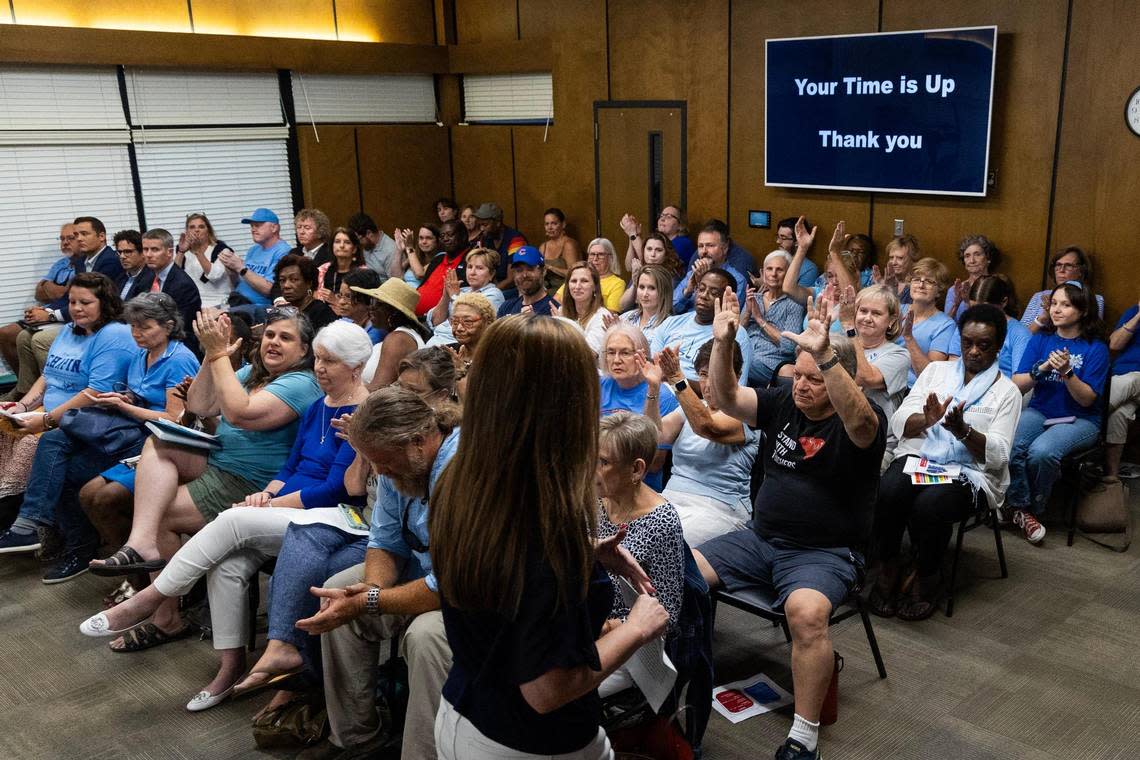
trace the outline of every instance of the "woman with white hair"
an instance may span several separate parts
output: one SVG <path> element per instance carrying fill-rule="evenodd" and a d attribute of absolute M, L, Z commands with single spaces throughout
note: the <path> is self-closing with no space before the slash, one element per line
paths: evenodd
<path fill-rule="evenodd" d="M 137 628 L 166 601 L 184 595 L 207 572 L 214 648 L 221 651 L 221 664 L 216 677 L 188 702 L 188 711 L 206 710 L 226 700 L 245 668 L 245 645 L 250 624 L 247 601 L 248 586 L 264 562 L 277 555 L 288 526 L 295 521 L 347 525 L 345 513 L 336 505 L 350 500 L 362 505 L 363 498 L 351 499 L 344 486 L 344 474 L 355 458 L 355 451 L 337 435 L 332 421 L 351 412 L 369 395 L 361 380 L 362 369 L 371 354 L 372 344 L 366 332 L 356 325 L 338 321 L 327 326 L 314 338 L 315 373 L 324 395 L 306 410 L 286 464 L 263 490 L 247 495 L 243 502 L 225 511 L 192 537 L 174 556 L 150 586 L 118 606 L 90 618 L 80 625 L 81 632 L 92 637 L 125 634 L 119 652 L 145 648 L 159 636 L 152 622 Z"/>
<path fill-rule="evenodd" d="M 602 305 L 611 312 L 620 313 L 620 303 L 627 284 L 615 271 L 617 264 L 617 254 L 611 241 L 605 238 L 597 238 L 589 242 L 587 249 L 586 260 L 593 271 L 597 273 L 600 282 L 602 301 Z M 565 303 L 566 284 L 557 291 L 556 298 L 560 303 Z"/>
<path fill-rule="evenodd" d="M 805 308 L 783 291 L 784 277 L 793 258 L 783 249 L 776 249 L 767 255 L 764 260 L 759 291 L 754 287 L 748 288 L 745 307 L 741 316 L 741 325 L 746 328 L 752 346 L 751 361 L 748 370 L 748 384 L 754 387 L 762 387 L 767 385 L 780 364 L 793 360 L 795 344 L 781 334 L 785 331 L 798 332 L 802 327 Z"/>

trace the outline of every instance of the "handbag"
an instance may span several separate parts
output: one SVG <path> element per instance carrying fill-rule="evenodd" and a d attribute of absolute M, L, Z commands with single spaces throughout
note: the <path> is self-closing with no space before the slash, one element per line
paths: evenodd
<path fill-rule="evenodd" d="M 59 422 L 59 428 L 74 441 L 101 452 L 110 457 L 118 457 L 128 450 L 140 447 L 149 434 L 142 423 L 117 411 L 95 407 L 84 407 L 66 411 Z"/>
<path fill-rule="evenodd" d="M 1077 526 L 1083 534 L 1094 533 L 1125 533 L 1124 543 L 1120 546 L 1103 542 L 1086 535 L 1093 543 L 1121 552 L 1127 550 L 1131 541 L 1131 516 L 1128 504 L 1128 491 L 1118 478 L 1104 477 L 1095 482 L 1082 496 L 1077 505 L 1075 518 Z"/>
<path fill-rule="evenodd" d="M 252 722 L 252 730 L 255 741 L 259 749 L 272 749 L 286 747 L 305 747 L 318 744 L 328 731 L 328 718 L 322 699 L 314 699 L 307 695 L 301 695 L 288 702 L 258 716 Z"/>

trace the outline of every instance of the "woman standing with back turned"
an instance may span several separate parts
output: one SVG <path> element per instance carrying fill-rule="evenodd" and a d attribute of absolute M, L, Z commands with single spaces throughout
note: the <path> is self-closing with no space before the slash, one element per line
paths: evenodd
<path fill-rule="evenodd" d="M 636 572 L 637 564 L 616 546 L 625 531 L 595 546 L 595 468 L 599 437 L 597 365 L 580 332 L 562 320 L 523 314 L 494 322 L 482 339 L 469 380 L 467 410 L 459 450 L 437 486 L 430 522 L 433 563 L 439 583 L 444 621 L 454 660 L 443 693 L 435 729 L 437 751 L 443 760 L 463 758 L 612 758 L 613 752 L 602 728 L 597 686 L 641 646 L 663 633 L 669 616 L 653 596 L 639 595 L 626 621 L 597 638 L 610 610 L 612 586 L 597 561 L 626 576 Z M 561 426 L 543 424 L 549 408 L 564 410 Z M 641 587 L 649 585 L 643 572 L 638 576 Z M 534 395 L 535 386 L 549 391 Z"/>

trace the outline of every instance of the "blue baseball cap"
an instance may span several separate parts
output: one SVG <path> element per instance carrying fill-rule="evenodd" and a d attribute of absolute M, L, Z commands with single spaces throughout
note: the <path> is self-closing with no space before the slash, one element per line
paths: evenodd
<path fill-rule="evenodd" d="M 267 222 L 276 224 L 280 224 L 278 216 L 272 210 L 264 208 L 257 208 L 250 216 L 246 217 L 241 220 L 242 224 L 263 223 Z"/>
<path fill-rule="evenodd" d="M 537 247 L 527 245 L 520 248 L 510 256 L 510 265 L 519 264 L 523 264 L 535 267 L 544 265 L 544 257 Z"/>

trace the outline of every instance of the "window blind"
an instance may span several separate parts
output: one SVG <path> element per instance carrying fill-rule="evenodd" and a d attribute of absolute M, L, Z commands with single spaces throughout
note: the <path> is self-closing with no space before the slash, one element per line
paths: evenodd
<path fill-rule="evenodd" d="M 160 126 L 274 125 L 282 125 L 285 121 L 281 105 L 278 78 L 273 72 L 213 72 L 135 69 L 126 69 L 126 90 L 132 125 L 145 127 Z"/>
<path fill-rule="evenodd" d="M 0 67 L 0 145 L 59 143 L 126 143 L 129 139 L 115 68 L 55 68 Z"/>
<path fill-rule="evenodd" d="M 106 225 L 108 245 L 117 230 L 138 227 L 139 223 L 126 145 L 52 145 L 48 146 L 0 146 L 0 186 L 7 190 L 0 194 L 0 250 L 4 254 L 0 259 L 0 323 L 6 324 L 21 318 L 24 307 L 32 302 L 35 285 L 59 257 L 58 237 L 60 225 L 79 216 L 96 216 Z"/>
<path fill-rule="evenodd" d="M 434 79 L 431 75 L 329 75 L 292 73 L 292 83 L 295 112 L 299 123 L 416 123 L 435 122 L 437 118 Z"/>
<path fill-rule="evenodd" d="M 464 102 L 464 119 L 470 123 L 543 123 L 553 120 L 552 74 L 535 73 L 481 75 L 468 74 L 463 76 Z"/>
<path fill-rule="evenodd" d="M 266 207 L 278 214 L 281 222 L 281 237 L 291 243 L 295 240 L 290 177 L 284 135 L 272 137 L 261 131 L 227 130 L 228 134 L 209 133 L 202 135 L 203 130 L 186 131 L 179 139 L 157 139 L 158 133 L 148 131 L 145 143 L 136 137 L 135 144 L 146 220 L 149 227 L 163 227 L 177 237 L 185 227 L 185 216 L 190 213 L 205 213 L 219 238 L 224 240 L 240 255 L 252 245 L 248 226 L 239 221 L 258 207 Z"/>

